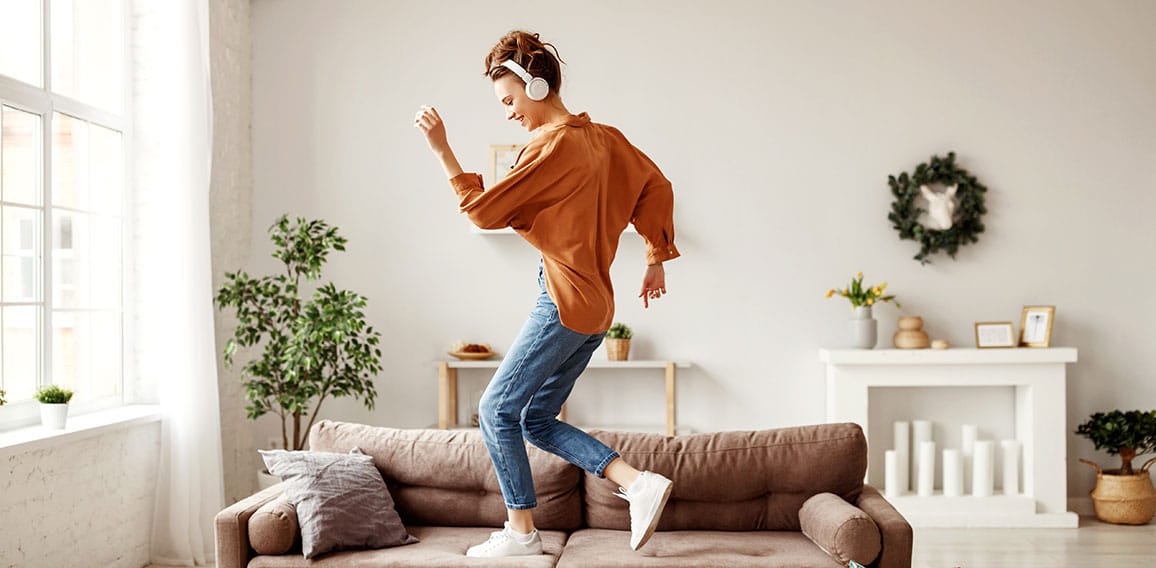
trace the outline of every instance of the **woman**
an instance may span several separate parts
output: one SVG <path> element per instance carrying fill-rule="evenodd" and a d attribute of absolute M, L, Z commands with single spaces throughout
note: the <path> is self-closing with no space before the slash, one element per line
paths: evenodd
<path fill-rule="evenodd" d="M 561 80 L 560 64 L 553 46 L 540 41 L 538 35 L 516 30 L 504 36 L 485 58 L 485 69 L 508 119 L 517 121 L 533 134 L 506 177 L 485 191 L 480 175 L 463 172 L 447 141 L 444 124 L 435 108 L 421 107 L 415 119 L 460 200 L 460 209 L 484 230 L 511 227 L 541 252 L 538 280 L 541 291 L 537 303 L 483 395 L 479 407 L 480 424 L 508 511 L 508 522 L 486 542 L 468 549 L 467 556 L 494 557 L 541 554 L 541 543 L 531 515 L 537 504 L 524 439 L 624 488 L 618 495 L 630 502 L 631 547 L 637 551 L 653 533 L 671 490 L 671 480 L 651 472 L 639 472 L 597 439 L 557 419 L 560 409 L 613 321 L 614 301 L 610 270 L 622 231 L 632 222 L 647 244 L 647 263 L 640 294 L 645 306 L 666 294 L 663 262 L 680 256 L 673 242 L 673 196 L 670 184 L 651 160 L 630 144 L 617 129 L 592 122 L 586 113 L 570 114 L 559 95 Z"/>

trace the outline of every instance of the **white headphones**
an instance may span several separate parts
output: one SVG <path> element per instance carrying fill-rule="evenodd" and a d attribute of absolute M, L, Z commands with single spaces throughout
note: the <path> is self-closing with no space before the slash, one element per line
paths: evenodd
<path fill-rule="evenodd" d="M 545 99 L 549 93 L 549 85 L 547 81 L 540 77 L 535 77 L 530 74 L 521 66 L 512 60 L 507 60 L 502 62 L 502 66 L 510 70 L 522 79 L 525 83 L 525 91 L 528 98 L 535 101 L 540 101 Z"/>

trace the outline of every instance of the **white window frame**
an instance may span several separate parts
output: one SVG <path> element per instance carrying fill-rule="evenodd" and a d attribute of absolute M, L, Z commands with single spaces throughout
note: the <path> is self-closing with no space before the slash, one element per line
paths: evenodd
<path fill-rule="evenodd" d="M 38 317 L 41 323 L 41 347 L 38 354 L 38 385 L 50 384 L 53 376 L 53 247 L 52 160 L 53 152 L 52 121 L 54 113 L 59 113 L 121 133 L 123 153 L 123 183 L 121 217 L 121 370 L 119 395 L 93 400 L 77 396 L 70 405 L 70 415 L 74 416 L 136 402 L 136 392 L 128 378 L 133 376 L 131 308 L 132 240 L 133 183 L 132 168 L 133 155 L 132 122 L 133 77 L 132 56 L 133 17 L 131 0 L 120 0 L 122 11 L 122 48 L 123 88 L 122 107 L 119 113 L 107 111 L 52 91 L 51 0 L 41 0 L 41 49 L 42 59 L 41 78 L 42 88 L 0 74 L 0 105 L 39 115 L 41 130 L 41 196 L 42 228 L 41 298 Z M 0 407 L 0 431 L 37 424 L 40 420 L 38 403 L 31 401 L 12 402 L 10 395 L 8 404 Z M 17 302 L 2 305 L 21 305 Z"/>

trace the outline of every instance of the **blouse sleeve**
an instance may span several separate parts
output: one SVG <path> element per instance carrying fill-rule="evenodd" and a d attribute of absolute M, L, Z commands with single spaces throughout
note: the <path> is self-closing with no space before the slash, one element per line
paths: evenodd
<path fill-rule="evenodd" d="M 449 180 L 459 199 L 461 212 L 466 213 L 474 224 L 483 229 L 498 229 L 520 225 L 519 216 L 525 206 L 530 203 L 548 187 L 551 179 L 557 178 L 559 166 L 548 160 L 552 150 L 537 141 L 531 141 L 520 152 L 511 171 L 501 180 L 488 190 L 484 190 L 482 177 L 475 173 L 463 173 Z"/>
<path fill-rule="evenodd" d="M 673 218 L 674 198 L 671 184 L 647 157 L 646 161 L 653 167 L 653 171 L 640 195 L 633 212 L 631 221 L 644 240 L 647 248 L 646 257 L 648 266 L 671 260 L 680 256 L 674 242 L 674 227 Z"/>

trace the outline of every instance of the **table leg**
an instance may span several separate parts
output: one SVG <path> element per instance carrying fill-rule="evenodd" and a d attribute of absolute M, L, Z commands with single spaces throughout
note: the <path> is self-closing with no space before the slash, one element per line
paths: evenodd
<path fill-rule="evenodd" d="M 676 401 L 675 396 L 675 363 L 667 363 L 665 371 L 666 383 L 666 432 L 668 436 L 675 436 Z"/>
<path fill-rule="evenodd" d="M 456 426 L 457 414 L 457 369 L 450 368 L 446 362 L 439 362 L 438 405 L 438 428 L 443 430 Z"/>

